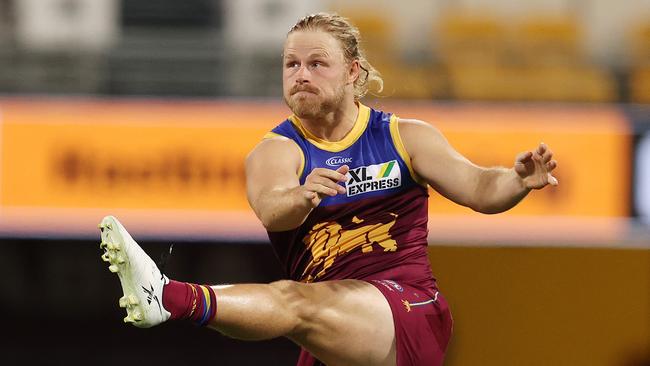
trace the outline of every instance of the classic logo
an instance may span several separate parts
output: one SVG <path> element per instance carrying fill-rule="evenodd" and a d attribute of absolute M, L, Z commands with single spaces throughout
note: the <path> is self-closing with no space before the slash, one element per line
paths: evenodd
<path fill-rule="evenodd" d="M 400 167 L 396 159 L 382 164 L 359 167 L 350 170 L 347 175 L 349 180 L 346 182 L 347 196 L 349 197 L 364 193 L 395 188 L 401 186 L 401 174 Z"/>
<path fill-rule="evenodd" d="M 348 157 L 335 156 L 327 159 L 325 163 L 329 166 L 338 166 L 340 165 L 352 163 L 352 158 Z"/>

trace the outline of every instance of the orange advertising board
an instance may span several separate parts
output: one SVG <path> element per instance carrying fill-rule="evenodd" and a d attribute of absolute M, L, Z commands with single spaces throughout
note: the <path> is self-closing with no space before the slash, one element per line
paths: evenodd
<path fill-rule="evenodd" d="M 209 237 L 219 231 L 218 227 L 234 228 L 246 221 L 244 227 L 260 232 L 260 227 L 246 201 L 244 161 L 248 153 L 268 131 L 288 115 L 288 109 L 279 103 L 230 101 L 192 102 L 150 100 L 110 101 L 96 100 L 0 100 L 0 159 L 0 231 L 10 223 L 31 230 L 30 221 L 42 224 L 54 215 L 76 223 L 95 220 L 104 212 L 122 212 L 141 224 L 141 228 L 151 228 L 153 222 L 176 222 L 180 214 L 184 217 L 183 225 L 204 227 L 203 233 Z M 629 214 L 629 175 L 630 134 L 621 114 L 610 108 L 538 108 L 419 104 L 395 104 L 384 107 L 403 117 L 423 119 L 437 126 L 457 150 L 481 166 L 501 165 L 510 167 L 517 153 L 544 141 L 553 149 L 559 164 L 557 175 L 561 185 L 557 188 L 534 192 L 507 215 L 594 216 L 625 216 Z M 475 215 L 470 210 L 456 205 L 432 192 L 430 206 L 431 215 Z"/>
<path fill-rule="evenodd" d="M 177 106 L 132 104 L 128 106 L 107 103 L 64 107 L 53 105 L 20 105 L 3 108 L 2 185 L 0 200 L 3 206 L 82 208 L 112 207 L 150 209 L 247 210 L 244 176 L 244 161 L 247 154 L 275 122 L 283 119 L 282 108 L 274 108 L 260 119 L 257 113 L 243 114 L 247 107 L 239 108 L 228 105 L 204 105 L 182 104 Z"/>

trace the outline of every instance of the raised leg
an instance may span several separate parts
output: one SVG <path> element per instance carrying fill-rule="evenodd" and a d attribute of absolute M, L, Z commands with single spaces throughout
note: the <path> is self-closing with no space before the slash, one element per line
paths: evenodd
<path fill-rule="evenodd" d="M 231 337 L 250 340 L 267 339 L 282 336 L 288 337 L 311 352 L 315 356 L 329 366 L 342 365 L 395 365 L 395 337 L 392 313 L 386 300 L 379 290 L 367 282 L 354 280 L 343 280 L 308 284 L 291 281 L 281 281 L 268 284 L 246 284 L 222 287 L 215 287 L 217 294 L 217 316 L 209 323 L 211 327 Z"/>
<path fill-rule="evenodd" d="M 289 338 L 309 351 L 328 366 L 392 366 L 396 364 L 395 335 L 392 313 L 387 301 L 379 290 L 367 282 L 356 280 L 329 281 L 307 284 L 291 281 L 280 281 L 269 284 L 245 284 L 211 287 L 213 294 L 204 286 L 198 290 L 192 285 L 169 281 L 159 270 L 156 265 L 134 240 L 116 218 L 107 215 L 100 225 L 102 241 L 101 247 L 105 249 L 102 259 L 110 263 L 109 269 L 119 276 L 124 294 L 118 303 L 128 311 L 125 320 L 139 327 L 151 327 L 170 319 L 176 319 L 180 313 L 193 313 L 196 319 L 202 318 L 209 319 L 208 326 L 230 337 L 248 340 L 260 340 L 284 336 Z M 190 286 L 185 293 L 191 295 L 171 298 L 173 292 L 169 286 L 178 284 Z M 214 313 L 204 310 L 213 307 L 211 300 L 216 293 L 216 316 L 210 318 L 203 315 Z M 200 311 L 194 311 L 197 304 Z"/>

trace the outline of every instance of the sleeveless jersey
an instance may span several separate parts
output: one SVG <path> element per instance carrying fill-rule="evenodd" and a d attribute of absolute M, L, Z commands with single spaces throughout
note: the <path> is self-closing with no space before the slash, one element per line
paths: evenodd
<path fill-rule="evenodd" d="M 427 256 L 428 191 L 426 185 L 418 180 L 399 135 L 397 116 L 359 104 L 359 114 L 353 128 L 342 141 L 330 142 L 318 138 L 305 129 L 296 116 L 291 116 L 267 134 L 265 138 L 281 135 L 293 140 L 302 152 L 300 183 L 304 184 L 308 174 L 315 168 L 336 169 L 346 163 L 349 167 L 348 180 L 343 183 L 347 193 L 324 198 L 299 228 L 281 232 L 268 232 L 269 238 L 282 265 L 291 279 L 304 282 L 345 279 L 402 281 L 429 289 L 436 287 Z"/>

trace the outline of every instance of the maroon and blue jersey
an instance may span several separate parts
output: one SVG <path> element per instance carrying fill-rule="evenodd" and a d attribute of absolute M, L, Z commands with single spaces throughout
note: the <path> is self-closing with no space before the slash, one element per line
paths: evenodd
<path fill-rule="evenodd" d="M 269 238 L 280 261 L 291 279 L 304 282 L 345 279 L 374 280 L 388 279 L 420 286 L 430 289 L 435 287 L 427 255 L 428 192 L 426 184 L 419 180 L 412 167 L 410 159 L 399 136 L 398 119 L 395 115 L 372 109 L 360 103 L 358 117 L 353 128 L 342 141 L 331 142 L 320 139 L 306 130 L 296 116 L 291 116 L 267 134 L 267 138 L 281 135 L 294 141 L 303 153 L 299 179 L 303 185 L 307 176 L 315 168 L 335 169 L 345 164 L 349 166 L 348 180 L 343 183 L 347 193 L 324 198 L 299 228 L 281 232 L 268 232 Z"/>

